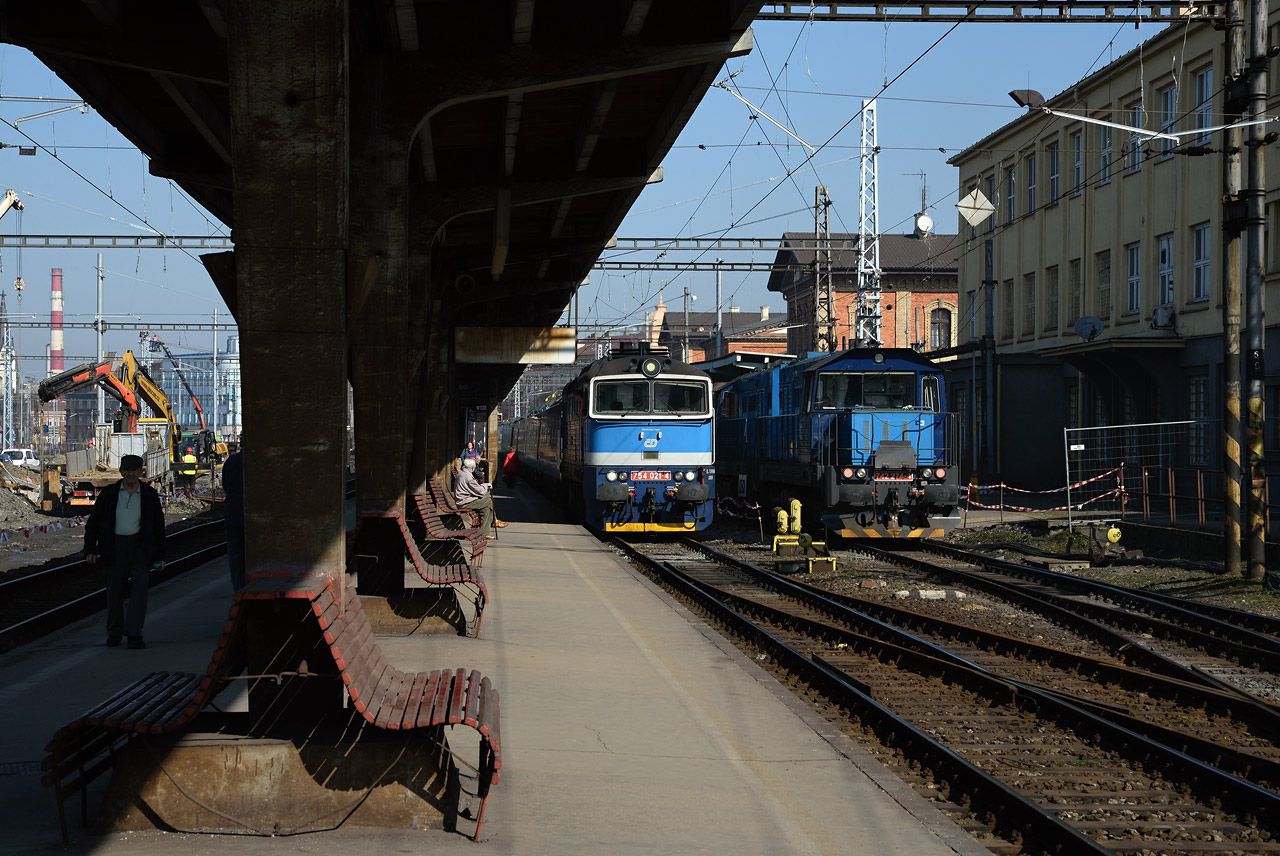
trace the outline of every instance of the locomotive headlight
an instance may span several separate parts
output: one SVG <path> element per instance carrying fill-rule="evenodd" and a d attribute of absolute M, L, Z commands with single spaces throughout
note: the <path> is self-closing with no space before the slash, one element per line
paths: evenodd
<path fill-rule="evenodd" d="M 656 377 L 659 373 L 661 369 L 661 364 L 659 360 L 650 357 L 642 361 L 640 368 L 643 375 L 650 378 Z"/>
<path fill-rule="evenodd" d="M 684 475 L 680 472 L 677 471 L 673 473 L 673 478 L 676 482 L 682 480 L 683 476 Z"/>
<path fill-rule="evenodd" d="M 854 475 L 859 479 L 865 479 L 867 476 L 867 470 L 861 467 L 856 470 Z"/>
<path fill-rule="evenodd" d="M 684 473 L 686 481 L 694 481 L 697 477 L 697 473 L 691 470 Z"/>
<path fill-rule="evenodd" d="M 846 480 L 851 480 L 854 476 L 854 469 L 850 467 L 847 467 L 842 470 L 841 476 Z"/>
<path fill-rule="evenodd" d="M 947 472 L 946 468 L 940 467 L 935 470 L 935 475 L 936 479 L 941 480 L 945 479 Z"/>
<path fill-rule="evenodd" d="M 605 475 L 606 480 L 610 482 L 615 482 L 618 478 L 618 474 L 612 471 L 608 471 Z"/>
<path fill-rule="evenodd" d="M 623 482 L 626 482 L 628 478 L 628 474 L 625 470 L 617 473 L 618 479 Z"/>

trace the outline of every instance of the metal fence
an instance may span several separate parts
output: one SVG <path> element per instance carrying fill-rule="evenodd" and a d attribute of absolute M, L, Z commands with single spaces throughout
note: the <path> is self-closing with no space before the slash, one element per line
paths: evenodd
<path fill-rule="evenodd" d="M 1145 500 L 1153 490 L 1174 494 L 1176 487 L 1175 466 L 1186 463 L 1189 451 L 1198 449 L 1204 442 L 1208 427 L 1204 422 L 1180 421 L 1064 429 L 1064 457 L 1066 469 L 1066 510 L 1069 526 L 1080 511 L 1112 511 L 1124 515 L 1129 496 L 1141 492 Z"/>

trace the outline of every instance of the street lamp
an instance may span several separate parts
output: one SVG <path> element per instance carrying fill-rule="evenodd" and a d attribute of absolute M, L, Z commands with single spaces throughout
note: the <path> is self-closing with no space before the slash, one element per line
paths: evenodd
<path fill-rule="evenodd" d="M 1047 107 L 1043 95 L 1036 90 L 1021 89 L 1009 91 L 1009 96 L 1019 106 L 1026 107 L 1031 111 L 1037 111 L 1057 117 L 1114 128 L 1151 139 L 1162 139 L 1179 142 L 1182 137 L 1191 136 L 1202 136 L 1212 132 L 1280 121 L 1279 117 L 1270 117 L 1196 129 L 1180 132 L 1167 132 L 1150 130 L 1086 116 L 1069 113 Z"/>
<path fill-rule="evenodd" d="M 690 355 L 690 301 L 696 301 L 697 296 L 690 293 L 688 286 L 683 289 L 684 307 L 684 338 L 683 361 L 688 363 Z"/>

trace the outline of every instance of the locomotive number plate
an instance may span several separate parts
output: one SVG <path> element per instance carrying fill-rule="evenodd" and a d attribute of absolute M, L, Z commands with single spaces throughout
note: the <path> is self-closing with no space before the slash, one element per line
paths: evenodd
<path fill-rule="evenodd" d="M 877 481 L 887 481 L 910 482 L 914 480 L 914 473 L 910 471 L 901 471 L 881 470 L 875 472 L 874 479 Z"/>
<path fill-rule="evenodd" d="M 630 472 L 630 479 L 633 481 L 667 481 L 671 480 L 671 471 L 638 470 Z"/>

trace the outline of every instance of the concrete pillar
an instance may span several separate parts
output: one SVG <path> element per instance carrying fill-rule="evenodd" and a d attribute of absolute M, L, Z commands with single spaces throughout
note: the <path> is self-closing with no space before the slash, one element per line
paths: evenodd
<path fill-rule="evenodd" d="M 409 367 L 408 342 L 408 139 L 399 133 L 390 116 L 397 106 L 383 99 L 388 88 L 384 64 L 375 56 L 356 55 L 352 59 L 352 124 L 361 131 L 351 138 L 351 229 L 351 377 L 354 394 L 357 511 L 361 514 L 403 513 L 406 481 L 405 461 L 408 426 L 407 384 Z"/>
<path fill-rule="evenodd" d="M 351 139 L 351 260 L 348 287 L 356 474 L 356 506 L 360 531 L 354 553 L 360 557 L 359 593 L 390 595 L 403 591 L 403 536 L 395 520 L 384 515 L 405 515 L 406 449 L 408 438 L 408 254 L 407 250 L 408 140 L 392 120 L 397 105 L 387 100 L 389 68 L 376 54 L 352 56 L 352 126 L 361 130 Z"/>
<path fill-rule="evenodd" d="M 348 154 L 347 3 L 342 0 L 319 4 L 306 0 L 230 0 L 230 105 L 234 163 L 237 318 L 240 326 L 245 428 L 246 553 L 248 573 L 287 569 L 341 574 L 345 569 L 344 497 L 347 354 L 346 321 Z"/>

